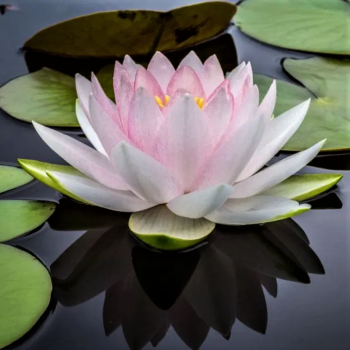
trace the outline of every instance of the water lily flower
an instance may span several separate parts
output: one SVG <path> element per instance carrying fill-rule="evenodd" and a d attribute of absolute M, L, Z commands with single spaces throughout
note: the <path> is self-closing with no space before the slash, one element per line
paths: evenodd
<path fill-rule="evenodd" d="M 157 222 L 168 221 L 177 222 L 174 216 L 227 225 L 240 225 L 262 223 L 292 216 L 308 210 L 311 206 L 278 196 L 272 196 L 265 193 L 297 172 L 318 154 L 325 141 L 321 141 L 312 147 L 265 168 L 266 163 L 274 157 L 301 125 L 307 112 L 310 100 L 304 102 L 275 118 L 272 117 L 276 99 L 276 82 L 273 83 L 259 106 L 259 89 L 254 85 L 251 64 L 242 63 L 225 78 L 224 73 L 216 56 L 209 57 L 203 64 L 194 52 L 190 52 L 182 61 L 176 70 L 162 53 L 156 52 L 146 69 L 136 63 L 127 55 L 122 64 L 116 62 L 113 80 L 116 104 L 108 98 L 94 74 L 90 81 L 80 75 L 76 76 L 77 99 L 76 112 L 81 127 L 95 149 L 59 132 L 33 122 L 36 130 L 49 147 L 80 172 L 72 174 L 58 171 L 46 171 L 51 180 L 75 198 L 90 204 L 122 212 L 138 212 L 161 205 L 166 209 L 156 211 Z"/>

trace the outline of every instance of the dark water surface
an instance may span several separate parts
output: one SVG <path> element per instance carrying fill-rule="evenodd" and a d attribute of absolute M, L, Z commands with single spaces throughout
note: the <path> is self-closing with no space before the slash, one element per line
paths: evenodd
<path fill-rule="evenodd" d="M 85 350 L 136 349 L 145 345 L 145 349 L 151 349 L 155 345 L 160 349 L 197 349 L 284 350 L 345 350 L 350 348 L 350 282 L 348 253 L 350 249 L 350 154 L 319 156 L 305 172 L 330 172 L 332 168 L 344 173 L 344 178 L 337 189 L 312 202 L 315 209 L 295 219 L 259 227 L 233 229 L 219 228 L 207 246 L 188 253 L 176 254 L 161 254 L 147 250 L 136 242 L 125 229 L 127 217 L 95 209 L 88 209 L 64 199 L 53 216 L 40 230 L 11 242 L 35 254 L 53 273 L 54 291 L 50 307 L 37 326 L 24 338 L 9 348 L 25 350 Z M 25 40 L 43 27 L 74 16 L 100 10 L 136 8 L 165 9 L 190 3 L 186 0 L 176 1 L 69 1 L 53 3 L 23 0 L 17 1 L 22 11 L 8 12 L 0 18 L 0 85 L 15 77 L 46 65 L 73 74 L 77 62 L 53 59 L 44 55 L 25 54 L 19 50 Z M 39 138 L 30 124 L 13 119 L 0 110 L 0 163 L 16 165 L 16 158 L 34 159 L 56 163 L 63 163 Z M 248 38 L 232 26 L 229 31 L 235 41 L 239 61 L 251 60 L 255 72 L 289 80 L 282 70 L 280 62 L 283 57 L 303 58 L 311 55 L 266 46 Z M 19 191 L 11 192 L 1 197 L 36 198 L 58 201 L 60 197 L 56 192 L 38 183 L 34 183 Z M 235 67 L 235 50 L 227 35 L 203 49 L 204 54 L 224 48 L 218 55 L 227 69 Z M 104 66 L 105 61 L 78 63 L 83 72 Z M 78 132 L 68 131 L 78 138 Z M 230 332 L 236 314 L 237 318 Z"/>

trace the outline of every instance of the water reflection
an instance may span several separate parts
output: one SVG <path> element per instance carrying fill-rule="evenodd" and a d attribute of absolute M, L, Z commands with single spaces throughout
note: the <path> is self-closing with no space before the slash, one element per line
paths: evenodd
<path fill-rule="evenodd" d="M 180 253 L 162 253 L 149 250 L 130 235 L 127 226 L 128 216 L 77 204 L 65 199 L 49 222 L 52 228 L 59 230 L 89 230 L 72 244 L 51 266 L 54 285 L 54 297 L 64 306 L 76 306 L 104 292 L 103 321 L 107 337 L 121 326 L 130 349 L 140 349 L 150 342 L 156 346 L 164 337 L 171 326 L 186 345 L 197 350 L 205 340 L 211 327 L 228 340 L 236 318 L 254 331 L 265 333 L 267 325 L 267 308 L 263 287 L 271 296 L 277 297 L 277 278 L 303 283 L 310 283 L 309 274 L 324 274 L 322 263 L 309 245 L 308 237 L 300 227 L 291 219 L 259 226 L 239 227 L 218 227 L 209 242 L 199 249 Z"/>

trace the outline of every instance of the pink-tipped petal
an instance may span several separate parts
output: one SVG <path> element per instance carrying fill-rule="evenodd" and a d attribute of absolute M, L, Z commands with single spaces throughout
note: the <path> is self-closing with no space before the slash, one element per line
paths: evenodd
<path fill-rule="evenodd" d="M 92 73 L 91 76 L 91 83 L 92 93 L 97 101 L 108 115 L 117 123 L 120 124 L 120 119 L 118 111 L 116 105 L 107 97 L 100 84 L 94 73 Z"/>
<path fill-rule="evenodd" d="M 140 67 L 137 72 L 136 75 L 135 79 L 134 88 L 135 92 L 138 88 L 142 87 L 146 89 L 151 96 L 157 96 L 162 100 L 164 100 L 165 96 L 162 89 L 154 76 L 148 71 L 143 67 Z"/>
<path fill-rule="evenodd" d="M 104 149 L 100 140 L 92 126 L 90 121 L 87 117 L 78 99 L 77 98 L 76 105 L 76 115 L 79 123 L 85 135 L 89 140 L 97 151 L 98 151 L 104 155 L 108 155 Z"/>
<path fill-rule="evenodd" d="M 112 148 L 118 143 L 124 141 L 129 141 L 128 138 L 115 122 L 112 118 L 102 107 L 93 94 L 90 94 L 89 106 L 91 117 L 91 123 L 103 146 L 108 155 L 111 156 Z"/>
<path fill-rule="evenodd" d="M 97 206 L 108 209 L 120 212 L 135 212 L 147 209 L 154 206 L 154 204 L 141 199 L 131 192 L 129 191 L 114 190 L 104 186 L 90 179 L 57 172 L 47 172 L 48 176 L 54 181 L 58 183 L 70 192 L 83 199 Z"/>
<path fill-rule="evenodd" d="M 246 64 L 247 63 L 243 62 L 241 64 L 237 66 L 234 70 L 230 72 L 226 79 L 227 79 L 233 83 L 237 80 L 240 75 L 242 71 L 246 66 Z"/>
<path fill-rule="evenodd" d="M 129 185 L 133 192 L 147 201 L 158 204 L 166 203 L 180 194 L 181 192 L 176 180 L 172 174 L 161 164 L 153 158 L 133 146 L 123 142 L 117 145 L 113 151 L 113 161 L 117 168 L 119 173 L 122 177 Z"/>
<path fill-rule="evenodd" d="M 135 93 L 131 103 L 128 120 L 129 124 L 129 136 L 134 145 L 146 153 L 152 155 L 154 141 L 160 126 L 164 120 L 162 113 L 153 96 L 152 97 L 144 87 L 140 87 Z"/>
<path fill-rule="evenodd" d="M 289 110 L 277 117 L 267 122 L 264 135 L 256 151 L 244 170 L 239 177 L 237 181 L 242 181 L 246 179 L 262 168 L 272 157 L 280 151 L 280 150 L 299 128 L 305 117 L 310 103 L 310 99 Z"/>
<path fill-rule="evenodd" d="M 197 73 L 201 71 L 203 67 L 203 65 L 201 61 L 194 51 L 190 51 L 188 55 L 181 61 L 177 69 L 178 71 L 181 67 L 186 66 L 187 66 L 193 69 Z"/>
<path fill-rule="evenodd" d="M 268 122 L 271 118 L 272 117 L 276 102 L 277 92 L 276 84 L 276 80 L 273 80 L 273 82 L 270 87 L 259 107 L 258 109 L 258 113 Z"/>
<path fill-rule="evenodd" d="M 120 120 L 120 126 L 127 135 L 128 129 L 128 120 L 129 108 L 131 100 L 133 96 L 134 90 L 133 86 L 130 81 L 127 73 L 123 66 L 121 66 L 119 62 L 116 62 L 114 77 L 113 82 L 114 89 L 118 112 Z"/>
<path fill-rule="evenodd" d="M 205 97 L 204 89 L 200 80 L 196 73 L 191 67 L 187 66 L 183 66 L 175 72 L 170 81 L 167 88 L 167 94 L 171 97 L 175 96 L 176 91 L 180 89 L 185 90 L 193 97 L 201 97 L 199 98 Z"/>
<path fill-rule="evenodd" d="M 209 214 L 223 205 L 229 197 L 233 191 L 233 187 L 225 184 L 222 184 L 203 190 L 196 191 L 191 193 L 180 196 L 175 198 L 166 205 L 171 211 L 177 215 L 194 219 L 203 217 Z"/>
<path fill-rule="evenodd" d="M 89 96 L 92 91 L 91 82 L 80 74 L 76 74 L 75 79 L 76 89 L 79 100 L 84 111 L 88 118 L 90 117 L 89 110 Z"/>
<path fill-rule="evenodd" d="M 318 153 L 322 148 L 326 140 L 324 140 L 304 151 L 300 152 L 288 157 L 279 162 L 274 164 L 243 181 L 238 183 L 234 187 L 235 189 L 230 198 L 246 198 L 263 192 L 273 187 L 293 175 L 309 163 Z"/>
<path fill-rule="evenodd" d="M 246 108 L 247 116 L 247 121 L 237 129 L 232 122 L 227 132 L 223 137 L 216 149 L 207 159 L 200 171 L 194 184 L 192 190 L 197 190 L 213 186 L 222 183 L 233 184 L 236 180 L 257 148 L 264 133 L 264 120 L 256 114 L 258 104 L 256 100 L 258 93 L 257 89 L 254 89 L 249 96 L 250 98 L 246 100 L 248 108 Z"/>
<path fill-rule="evenodd" d="M 232 74 L 232 76 L 227 78 L 230 82 L 231 92 L 235 100 L 235 106 L 238 107 L 242 102 L 245 98 L 247 94 L 253 86 L 252 70 L 250 62 L 247 65 L 240 69 L 237 68 L 238 70 L 236 74 Z"/>
<path fill-rule="evenodd" d="M 134 83 L 137 70 L 142 66 L 140 65 L 135 63 L 133 59 L 128 55 L 127 54 L 124 58 L 123 65 L 127 72 L 131 83 L 133 84 Z"/>
<path fill-rule="evenodd" d="M 203 110 L 204 117 L 208 120 L 208 123 L 210 131 L 214 144 L 218 142 L 226 131 L 232 117 L 233 101 L 231 94 L 227 94 L 225 87 L 223 87 L 217 91 L 213 97 L 208 103 Z"/>
<path fill-rule="evenodd" d="M 39 124 L 33 121 L 34 126 L 39 135 L 48 146 L 62 158 L 71 165 L 87 176 L 108 187 L 120 190 L 128 190 L 129 186 L 121 179 L 112 163 L 111 163 L 107 157 L 101 154 L 92 148 L 64 134 Z"/>
<path fill-rule="evenodd" d="M 166 92 L 167 88 L 167 87 L 172 76 L 175 72 L 175 70 L 172 64 L 171 63 L 161 52 L 157 51 L 153 56 L 148 66 L 148 71 L 155 77 L 162 89 L 164 93 Z"/>
<path fill-rule="evenodd" d="M 221 67 L 220 63 L 216 55 L 213 55 L 207 59 L 204 64 L 202 70 L 198 74 L 202 83 L 206 96 L 210 96 L 216 88 L 218 86 L 224 81 L 224 74 Z"/>
<path fill-rule="evenodd" d="M 155 145 L 154 156 L 169 169 L 179 181 L 183 187 L 185 192 L 189 191 L 193 181 L 208 152 L 212 150 L 213 145 L 209 136 L 209 132 L 207 122 L 203 116 L 201 111 L 192 97 L 187 94 L 182 96 L 178 97 L 171 110 L 159 130 Z"/>

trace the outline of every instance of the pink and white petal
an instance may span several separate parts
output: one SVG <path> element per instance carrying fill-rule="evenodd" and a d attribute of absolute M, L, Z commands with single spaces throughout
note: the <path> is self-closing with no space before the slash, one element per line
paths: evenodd
<path fill-rule="evenodd" d="M 323 140 L 308 149 L 288 157 L 279 162 L 276 163 L 263 170 L 243 181 L 238 183 L 234 186 L 235 190 L 231 196 L 231 198 L 244 198 L 256 195 L 273 187 L 297 172 L 309 163 L 319 152 L 322 148 L 326 140 Z"/>
<path fill-rule="evenodd" d="M 235 68 L 235 69 L 230 72 L 226 78 L 228 80 L 232 82 L 233 83 L 238 79 L 244 67 L 245 68 L 247 63 L 243 62 L 242 63 Z"/>
<path fill-rule="evenodd" d="M 195 219 L 203 217 L 209 214 L 223 205 L 227 200 L 233 191 L 233 187 L 225 184 L 221 184 L 207 189 L 197 191 L 177 197 L 170 201 L 167 206 L 172 212 L 179 216 L 191 218 Z"/>
<path fill-rule="evenodd" d="M 242 181 L 246 179 L 262 168 L 273 156 L 277 154 L 280 150 L 299 128 L 305 117 L 310 104 L 310 100 L 308 100 L 287 111 L 276 118 L 268 121 L 264 135 L 255 153 L 239 177 L 237 181 Z"/>
<path fill-rule="evenodd" d="M 97 101 L 108 115 L 117 123 L 120 124 L 120 119 L 118 111 L 116 105 L 107 97 L 94 73 L 92 73 L 91 76 L 91 83 L 92 93 Z"/>
<path fill-rule="evenodd" d="M 276 84 L 276 80 L 273 80 L 273 82 L 270 87 L 259 107 L 258 109 L 258 113 L 263 116 L 263 117 L 267 122 L 271 120 L 275 106 L 276 102 L 277 92 Z"/>
<path fill-rule="evenodd" d="M 209 132 L 207 122 L 195 101 L 190 95 L 186 94 L 177 98 L 177 100 L 172 107 L 159 130 L 155 145 L 154 156 L 170 170 L 179 181 L 183 187 L 184 191 L 188 192 L 207 154 L 212 151 L 213 145 L 209 137 Z"/>
<path fill-rule="evenodd" d="M 115 77 L 113 82 L 115 94 L 117 108 L 120 120 L 120 126 L 127 135 L 128 129 L 128 118 L 130 103 L 134 93 L 134 89 L 129 79 L 128 74 L 122 66 L 122 69 L 117 67 L 117 62 L 116 65 L 116 70 Z"/>
<path fill-rule="evenodd" d="M 196 54 L 194 51 L 190 51 L 180 63 L 177 69 L 178 71 L 181 67 L 186 66 L 187 66 L 193 69 L 197 73 L 201 71 L 203 67 L 203 65 L 200 59 Z"/>
<path fill-rule="evenodd" d="M 143 87 L 146 89 L 151 96 L 158 96 L 163 102 L 165 97 L 165 96 L 162 89 L 154 76 L 148 71 L 143 67 L 140 67 L 137 72 L 136 74 L 134 86 L 134 88 L 135 92 L 138 88 Z"/>
<path fill-rule="evenodd" d="M 108 187 L 121 190 L 128 190 L 129 186 L 121 179 L 112 163 L 108 159 L 108 158 L 90 147 L 64 134 L 41 125 L 33 121 L 34 126 L 39 135 L 48 146 L 68 163 L 80 171 L 87 176 L 95 180 Z"/>
<path fill-rule="evenodd" d="M 123 66 L 126 70 L 129 76 L 130 82 L 133 84 L 135 80 L 135 78 L 138 68 L 143 67 L 139 64 L 136 64 L 132 58 L 128 55 L 127 55 L 124 57 Z"/>
<path fill-rule="evenodd" d="M 226 131 L 229 124 L 231 120 L 233 107 L 233 99 L 231 93 L 227 94 L 225 87 L 223 87 L 219 90 L 218 90 L 212 98 L 204 108 L 203 113 L 208 122 L 209 128 L 214 144 L 218 142 Z"/>
<path fill-rule="evenodd" d="M 310 209 L 310 205 L 306 204 L 299 205 L 299 203 L 288 199 L 270 196 L 256 196 L 242 199 L 229 199 L 222 207 L 206 216 L 207 219 L 216 223 L 228 225 L 245 225 L 258 224 L 282 219 L 294 216 L 302 213 Z"/>
<path fill-rule="evenodd" d="M 84 111 L 88 118 L 90 117 L 89 112 L 89 96 L 92 91 L 91 82 L 80 74 L 76 74 L 75 79 L 76 89 L 79 100 Z"/>
<path fill-rule="evenodd" d="M 141 199 L 131 192 L 129 191 L 114 190 L 104 186 L 97 182 L 87 178 L 83 178 L 67 174 L 56 172 L 47 172 L 47 175 L 55 182 L 78 197 L 94 205 L 111 210 L 122 212 L 135 212 L 144 210 L 154 206 L 154 204 Z"/>
<path fill-rule="evenodd" d="M 101 142 L 95 131 L 92 126 L 90 121 L 87 117 L 78 99 L 76 101 L 76 115 L 79 123 L 85 135 L 89 140 L 97 151 L 106 156 L 107 156 L 107 154 L 103 147 Z"/>
<path fill-rule="evenodd" d="M 128 121 L 129 125 L 128 131 L 131 142 L 137 147 L 146 153 L 152 156 L 154 142 L 160 126 L 164 121 L 163 115 L 153 96 L 152 97 L 144 87 L 140 87 L 135 93 L 131 102 Z"/>
<path fill-rule="evenodd" d="M 153 158 L 149 156 L 135 147 L 123 142 L 114 147 L 113 154 L 113 161 L 116 166 L 121 177 L 127 182 L 134 193 L 147 201 L 158 204 L 166 203 L 182 193 L 180 188 L 176 180 L 169 170 Z"/>
<path fill-rule="evenodd" d="M 202 83 L 204 91 L 206 96 L 210 96 L 217 87 L 223 82 L 225 78 L 219 61 L 216 55 L 211 55 L 205 62 L 202 69 L 198 74 Z"/>
<path fill-rule="evenodd" d="M 263 119 L 259 117 L 256 113 L 257 104 L 254 106 L 255 94 L 259 92 L 253 91 L 250 98 L 247 102 L 247 106 L 251 108 L 246 108 L 247 116 L 247 121 L 239 127 L 235 127 L 235 124 L 231 123 L 228 130 L 213 153 L 207 159 L 200 171 L 192 188 L 192 191 L 209 187 L 222 183 L 233 184 L 236 180 L 247 164 L 249 160 L 256 150 L 264 133 L 265 124 Z"/>
<path fill-rule="evenodd" d="M 113 147 L 118 143 L 124 141 L 129 141 L 128 137 L 124 133 L 119 127 L 118 125 L 112 118 L 101 106 L 96 99 L 94 95 L 90 95 L 90 101 L 89 106 L 91 117 L 91 123 L 103 146 L 108 156 L 110 157 L 112 152 Z"/>
<path fill-rule="evenodd" d="M 153 56 L 148 66 L 148 71 L 155 77 L 162 89 L 165 94 L 167 87 L 171 78 L 175 72 L 175 70 L 173 66 L 166 56 L 161 53 L 162 52 L 157 51 Z"/>
<path fill-rule="evenodd" d="M 235 105 L 238 107 L 245 98 L 247 93 L 249 92 L 253 85 L 252 71 L 251 64 L 249 63 L 244 67 L 243 67 L 239 73 L 240 74 L 233 74 L 231 78 L 227 78 L 230 82 L 231 92 L 235 100 Z"/>
<path fill-rule="evenodd" d="M 170 81 L 168 85 L 166 94 L 173 97 L 178 89 L 185 90 L 193 97 L 201 97 L 199 98 L 205 97 L 204 89 L 200 80 L 196 73 L 191 67 L 187 66 L 183 66 L 175 72 Z"/>
<path fill-rule="evenodd" d="M 233 96 L 230 91 L 231 91 L 230 86 L 230 81 L 227 79 L 226 79 L 217 87 L 216 88 L 206 100 L 206 103 L 210 102 L 211 100 L 216 94 L 220 89 L 224 88 L 227 94 L 229 94 L 233 100 Z"/>

